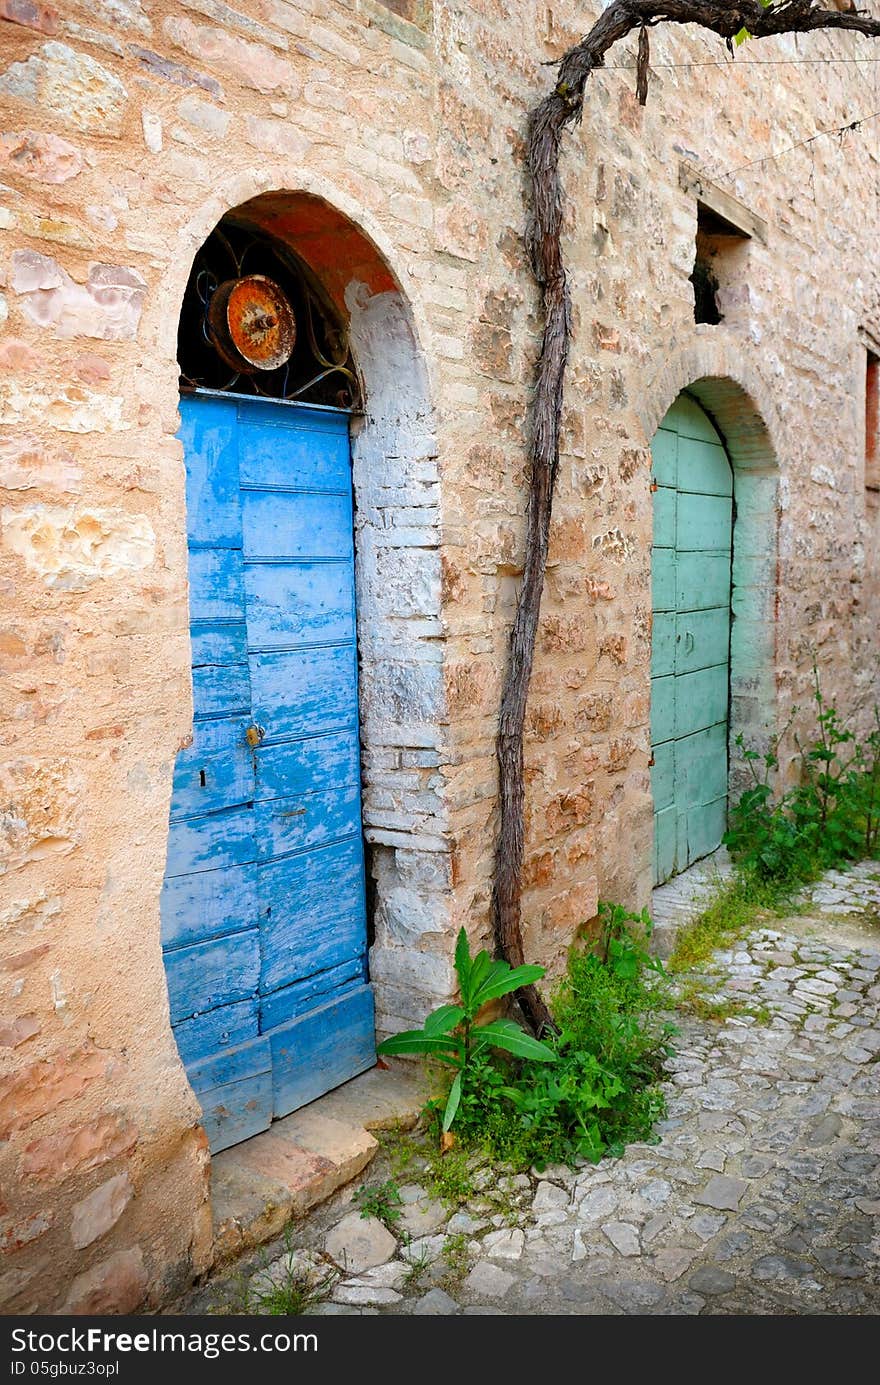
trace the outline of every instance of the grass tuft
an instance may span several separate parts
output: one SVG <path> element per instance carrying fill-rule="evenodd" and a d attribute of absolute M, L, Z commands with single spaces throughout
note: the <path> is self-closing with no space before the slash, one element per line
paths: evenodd
<path fill-rule="evenodd" d="M 667 971 L 673 975 L 693 970 L 705 964 L 717 949 L 725 947 L 747 932 L 764 917 L 774 913 L 783 896 L 778 888 L 739 873 L 729 882 L 724 884 L 702 913 L 679 932 L 673 952 L 667 964 Z"/>

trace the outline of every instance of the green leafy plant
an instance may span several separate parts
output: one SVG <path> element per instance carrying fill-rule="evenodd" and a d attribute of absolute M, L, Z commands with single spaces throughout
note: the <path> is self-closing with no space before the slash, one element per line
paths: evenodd
<path fill-rule="evenodd" d="M 361 1217 L 365 1219 L 375 1217 L 392 1230 L 395 1223 L 401 1219 L 403 1202 L 397 1183 L 392 1177 L 380 1184 L 362 1185 L 356 1190 L 353 1199 L 360 1210 Z"/>
<path fill-rule="evenodd" d="M 446 1237 L 445 1243 L 441 1255 L 447 1267 L 447 1276 L 449 1281 L 456 1282 L 466 1275 L 470 1263 L 469 1240 L 467 1233 L 459 1232 Z"/>
<path fill-rule="evenodd" d="M 425 1180 L 429 1193 L 451 1207 L 456 1207 L 468 1201 L 474 1193 L 473 1175 L 466 1150 L 459 1147 L 443 1150 L 434 1145 L 427 1150 L 427 1167 Z"/>
<path fill-rule="evenodd" d="M 738 47 L 749 40 L 752 36 L 751 31 L 744 26 L 737 31 L 733 37 L 733 46 Z M 759 0 L 764 9 L 769 9 L 773 7 L 775 0 Z"/>
<path fill-rule="evenodd" d="M 869 735 L 865 744 L 861 749 L 859 768 L 862 772 L 861 789 L 856 805 L 861 816 L 865 840 L 865 856 L 876 857 L 880 848 L 880 707 L 874 707 L 875 728 Z"/>
<path fill-rule="evenodd" d="M 628 912 L 623 906 L 602 900 L 599 905 L 600 934 L 603 959 L 612 972 L 622 980 L 634 981 L 643 970 L 650 970 L 662 977 L 664 970 L 661 960 L 651 955 L 648 949 L 653 930 L 653 924 L 647 909 L 638 914 Z M 633 926 L 638 926 L 638 933 Z"/>
<path fill-rule="evenodd" d="M 465 1083 L 475 1060 L 488 1049 L 501 1049 L 520 1059 L 537 1062 L 554 1062 L 556 1056 L 552 1048 L 531 1036 L 513 1020 L 500 1018 L 479 1025 L 476 1018 L 487 1004 L 544 977 L 544 968 L 537 966 L 511 967 L 505 960 L 494 961 L 485 949 L 471 958 L 466 932 L 463 927 L 459 933 L 455 954 L 455 966 L 460 992 L 460 1004 L 446 1004 L 431 1013 L 420 1030 L 403 1032 L 384 1041 L 376 1051 L 381 1055 L 426 1054 L 456 1070 L 446 1101 L 442 1117 L 442 1131 L 449 1131 L 456 1117 Z"/>
<path fill-rule="evenodd" d="M 633 915 L 617 905 L 603 902 L 600 908 L 601 929 L 596 950 L 572 950 L 564 978 L 553 996 L 553 1014 L 559 1029 L 548 1041 L 556 1055 L 556 1064 L 532 1067 L 488 1053 L 477 1056 L 463 1093 L 459 1121 L 461 1138 L 518 1168 L 587 1159 L 593 1161 L 620 1150 L 632 1139 L 651 1139 L 653 1126 L 666 1110 L 660 1083 L 673 1029 L 666 1015 L 672 1003 L 662 964 L 647 952 L 651 923 L 646 914 Z"/>
<path fill-rule="evenodd" d="M 772 781 L 779 768 L 779 747 L 792 722 L 770 744 L 763 754 L 745 746 L 741 735 L 736 742 L 754 780 L 731 810 L 725 841 L 742 873 L 784 890 L 817 877 L 823 870 L 877 853 L 880 842 L 880 711 L 875 707 L 875 728 L 862 742 L 823 695 L 817 665 L 813 665 L 813 700 L 816 712 L 816 733 L 805 745 L 796 734 L 794 740 L 800 759 L 799 783 L 775 798 Z"/>

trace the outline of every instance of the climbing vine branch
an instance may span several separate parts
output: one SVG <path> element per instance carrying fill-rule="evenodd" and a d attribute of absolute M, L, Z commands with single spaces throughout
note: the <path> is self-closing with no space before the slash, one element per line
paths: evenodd
<path fill-rule="evenodd" d="M 804 34 L 820 30 L 843 30 L 880 38 L 880 19 L 858 10 L 826 9 L 810 0 L 646 0 L 613 0 L 583 39 L 566 52 L 559 63 L 555 88 L 530 113 L 527 157 L 532 189 L 532 210 L 528 244 L 531 267 L 542 296 L 544 328 L 533 402 L 524 565 L 503 689 L 497 742 L 500 818 L 496 847 L 493 896 L 494 926 L 498 951 L 514 966 L 524 965 L 521 919 L 521 871 L 524 847 L 523 731 L 547 557 L 553 497 L 558 465 L 564 382 L 571 332 L 571 304 L 562 245 L 563 190 L 559 169 L 561 142 L 566 127 L 581 119 L 587 83 L 594 69 L 602 67 L 609 49 L 638 29 L 637 96 L 643 105 L 648 94 L 649 29 L 661 23 L 694 24 L 723 38 L 730 49 L 746 37 L 761 38 L 791 33 Z M 533 984 L 520 991 L 522 1003 L 537 1032 L 551 1023 L 548 1007 Z"/>

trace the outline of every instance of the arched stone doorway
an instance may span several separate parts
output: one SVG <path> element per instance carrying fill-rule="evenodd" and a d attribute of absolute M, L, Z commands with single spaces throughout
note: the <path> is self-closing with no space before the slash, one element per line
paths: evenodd
<path fill-rule="evenodd" d="M 730 378 L 708 377 L 689 383 L 662 416 L 652 444 L 654 512 L 652 707 L 652 788 L 655 809 L 654 884 L 658 884 L 715 849 L 725 829 L 728 796 L 744 787 L 744 765 L 736 743 L 741 734 L 747 747 L 764 745 L 776 726 L 776 615 L 778 476 L 776 456 L 763 421 L 743 387 Z M 686 453 L 680 478 L 675 460 L 679 445 Z"/>
<path fill-rule="evenodd" d="M 215 454 L 246 432 L 248 460 L 236 483 L 243 559 L 240 609 L 226 609 L 233 582 L 199 576 L 219 512 L 210 483 L 202 516 L 195 515 L 190 484 L 188 524 L 196 740 L 178 756 L 165 899 L 163 926 L 172 1020 L 183 1060 L 203 1108 L 215 1150 L 248 1136 L 373 1062 L 372 992 L 365 957 L 371 944 L 379 1027 L 396 1027 L 409 964 L 386 922 L 391 911 L 439 909 L 428 896 L 444 872 L 434 864 L 426 885 L 422 841 L 404 813 L 388 814 L 389 803 L 404 800 L 411 781 L 400 747 L 423 754 L 442 719 L 440 669 L 424 631 L 439 615 L 440 585 L 433 431 L 427 381 L 408 304 L 383 257 L 362 230 L 324 199 L 306 193 L 268 192 L 243 202 L 222 218 L 218 229 L 276 246 L 290 256 L 350 348 L 357 409 L 340 414 L 332 393 L 307 403 L 236 397 L 241 383 L 186 395 L 182 403 L 185 458 L 192 481 L 194 452 Z M 317 672 L 268 727 L 265 665 L 292 661 L 294 644 L 298 668 L 339 655 L 346 671 Z M 207 703 L 200 654 L 219 591 L 224 634 L 237 627 L 238 647 L 224 665 L 213 663 Z M 269 434 L 306 442 L 320 475 L 284 476 L 284 450 L 268 444 Z M 220 745 L 219 767 L 205 756 L 201 733 L 226 721 L 248 782 L 229 770 L 230 746 Z M 229 852 L 216 839 L 217 815 L 248 819 Z M 312 562 L 308 582 L 279 595 L 278 576 Z M 410 1004 L 430 1008 L 430 986 L 443 994 L 446 967 L 438 961 L 423 1000 L 415 986 Z M 279 513 L 288 509 L 302 542 L 279 536 Z M 328 504 L 333 510 L 329 552 L 306 552 L 328 528 Z M 250 705 L 239 707 L 233 670 L 250 686 Z M 264 868 L 278 879 L 261 889 L 243 878 Z M 225 869 L 222 904 L 203 882 Z M 270 701 L 276 714 L 292 676 L 288 669 Z M 256 471 L 270 451 L 279 463 L 269 481 Z M 367 919 L 363 842 L 368 872 L 376 883 Z M 192 842 L 196 821 L 208 834 L 207 851 Z M 219 798 L 206 806 L 192 801 L 219 784 Z M 287 769 L 267 766 L 280 747 L 286 747 Z M 271 502 L 259 523 L 253 518 L 255 497 Z M 328 862 L 317 898 L 313 863 Z M 295 516 L 306 495 L 314 511 L 301 523 Z M 431 843 L 436 862 L 443 856 L 443 839 Z M 229 899 L 229 874 L 242 889 Z M 341 903 L 344 927 L 332 923 Z"/>

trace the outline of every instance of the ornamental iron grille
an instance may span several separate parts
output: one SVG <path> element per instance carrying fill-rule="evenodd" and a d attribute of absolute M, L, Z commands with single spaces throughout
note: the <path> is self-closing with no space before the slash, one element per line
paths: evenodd
<path fill-rule="evenodd" d="M 305 264 L 283 243 L 246 225 L 224 220 L 202 245 L 195 258 L 182 304 L 178 342 L 181 391 L 210 390 L 354 410 L 361 406 L 361 393 L 345 324 Z"/>

